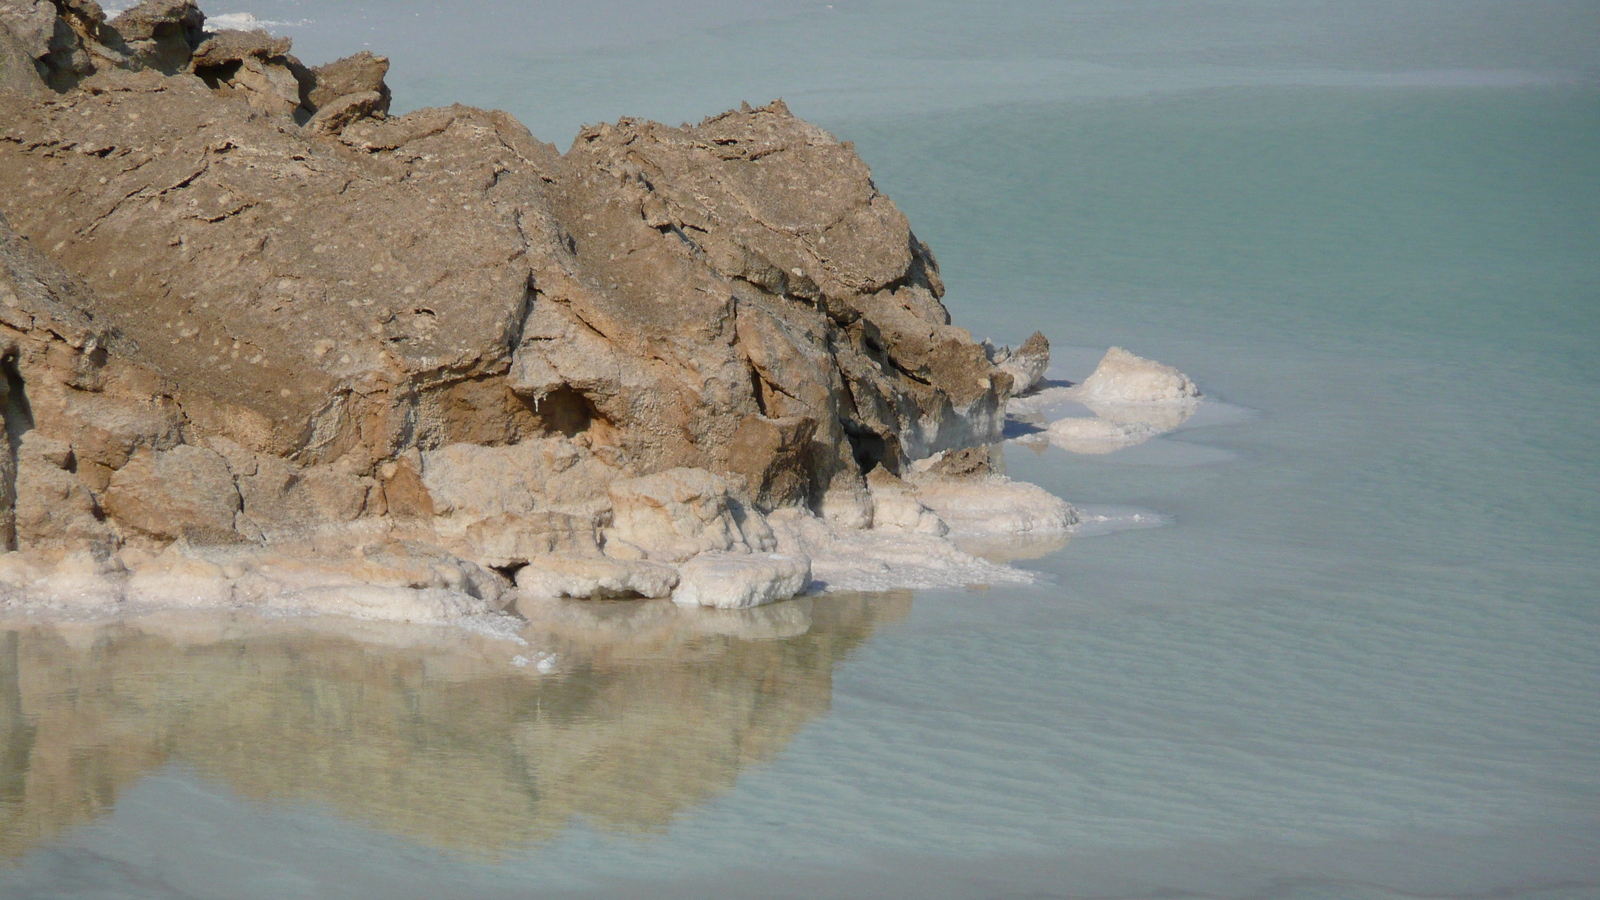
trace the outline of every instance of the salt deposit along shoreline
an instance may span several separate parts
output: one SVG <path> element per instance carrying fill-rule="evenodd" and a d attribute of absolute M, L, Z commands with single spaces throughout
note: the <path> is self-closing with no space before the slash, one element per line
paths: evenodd
<path fill-rule="evenodd" d="M 847 143 L 793 116 L 780 101 L 677 129 L 632 119 L 585 129 L 564 155 L 503 113 L 456 106 L 389 117 L 388 60 L 365 52 L 313 69 L 299 63 L 284 37 L 211 27 L 190 0 L 148 0 L 110 20 L 89 0 L 24 0 L 0 9 L 0 346 L 5 434 L 0 460 L 0 599 L 11 611 L 69 615 L 169 608 L 238 609 L 415 623 L 487 623 L 561 599 L 668 598 L 683 606 L 747 609 L 807 593 L 1032 581 L 1005 561 L 1048 550 L 1085 525 L 1070 503 L 995 471 L 987 448 L 1013 436 L 1092 454 L 1134 445 L 1183 424 L 1202 401 L 1183 374 L 1114 347 L 1080 386 L 1046 382 L 1050 343 L 1038 333 L 1015 350 L 978 342 L 950 321 L 937 262 Z M 1063 402 L 1093 414 L 1051 418 Z"/>

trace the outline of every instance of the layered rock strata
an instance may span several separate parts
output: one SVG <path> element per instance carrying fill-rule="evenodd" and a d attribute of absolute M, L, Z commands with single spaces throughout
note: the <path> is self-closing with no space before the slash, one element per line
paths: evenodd
<path fill-rule="evenodd" d="M 1049 359 L 1042 335 L 1012 353 L 979 344 L 949 320 L 936 261 L 851 148 L 774 102 L 679 128 L 632 120 L 585 129 L 564 155 L 503 113 L 456 106 L 388 116 L 387 60 L 365 53 L 311 69 L 292 56 L 288 40 L 258 32 L 208 31 L 192 0 L 149 0 L 110 20 L 92 0 L 6 0 L 0 7 L 0 361 L 6 439 L 0 455 L 0 533 L 14 554 L 0 558 L 0 582 L 15 594 L 182 603 L 340 604 L 353 613 L 439 618 L 505 608 L 518 593 L 577 596 L 645 595 L 735 607 L 788 596 L 812 579 L 803 548 L 883 523 L 933 537 L 945 526 L 932 505 L 868 481 L 910 478 L 914 461 L 1000 439 L 1008 397 L 1039 379 Z M 1070 526 L 1070 507 L 1031 523 Z"/>

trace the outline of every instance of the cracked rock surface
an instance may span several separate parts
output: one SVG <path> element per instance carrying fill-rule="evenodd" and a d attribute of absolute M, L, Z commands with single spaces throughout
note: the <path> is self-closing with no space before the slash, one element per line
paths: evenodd
<path fill-rule="evenodd" d="M 29 579 L 87 571 L 111 585 L 178 544 L 243 579 L 242 546 L 319 560 L 442 552 L 461 563 L 413 580 L 417 590 L 457 589 L 492 604 L 540 557 L 679 563 L 698 553 L 764 553 L 775 549 L 766 514 L 791 508 L 844 528 L 872 523 L 868 471 L 908 472 L 911 461 L 999 439 L 1006 399 L 1048 361 L 1042 337 L 1000 364 L 945 312 L 937 262 L 850 147 L 774 102 L 678 128 L 629 119 L 584 130 L 566 153 L 536 139 L 507 113 L 456 106 L 388 116 L 387 60 L 365 52 L 312 70 L 292 56 L 288 40 L 256 32 L 208 31 L 192 0 L 148 0 L 109 21 L 93 0 L 2 0 L 0 11 L 0 349 L 4 372 L 5 453 L 0 453 L 0 523 L 7 547 L 30 554 Z"/>

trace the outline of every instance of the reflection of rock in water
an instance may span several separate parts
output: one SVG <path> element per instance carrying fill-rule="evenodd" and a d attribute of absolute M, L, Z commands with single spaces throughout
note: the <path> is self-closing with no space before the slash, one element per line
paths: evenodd
<path fill-rule="evenodd" d="M 1003 537 L 987 536 L 956 536 L 953 541 L 963 551 L 998 564 L 1037 559 L 1065 548 L 1075 536 L 1070 531 L 1057 533 L 1023 534 Z"/>
<path fill-rule="evenodd" d="M 247 798 L 319 802 L 372 826 L 468 853 L 493 854 L 553 836 L 575 817 L 607 830 L 652 830 L 733 785 L 742 767 L 770 759 L 831 703 L 833 666 L 883 622 L 904 618 L 910 595 L 839 596 L 709 617 L 661 603 L 555 604 L 525 632 L 533 647 L 555 652 L 561 665 L 551 676 L 509 665 L 516 646 L 456 633 L 330 624 L 196 616 L 94 625 L 15 625 L 0 634 L 0 857 L 13 859 L 110 810 L 120 792 L 150 770 L 174 763 L 222 781 Z"/>

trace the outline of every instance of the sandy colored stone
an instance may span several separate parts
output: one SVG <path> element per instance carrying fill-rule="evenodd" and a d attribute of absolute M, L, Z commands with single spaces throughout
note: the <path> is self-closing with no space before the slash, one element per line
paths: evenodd
<path fill-rule="evenodd" d="M 214 78 L 221 73 L 212 73 L 205 70 L 240 62 L 247 58 L 269 59 L 287 54 L 292 46 L 290 38 L 272 35 L 263 31 L 231 30 L 210 32 L 192 53 L 189 67 L 203 78 L 210 76 Z"/>
<path fill-rule="evenodd" d="M 503 513 L 473 522 L 465 531 L 466 554 L 483 565 L 499 568 L 523 565 L 547 555 L 560 554 L 599 557 L 600 551 L 596 539 L 595 523 L 592 519 L 556 512 L 537 512 L 524 515 Z"/>
<path fill-rule="evenodd" d="M 629 561 L 587 556 L 547 555 L 536 557 L 517 573 L 517 588 L 524 596 L 538 598 L 564 597 L 586 599 L 610 599 L 628 597 L 660 598 L 668 596 L 679 581 L 679 573 L 671 567 L 646 561 Z"/>
<path fill-rule="evenodd" d="M 987 444 L 946 452 L 931 458 L 931 464 L 926 470 L 937 477 L 956 479 L 994 474 L 994 467 L 991 457 L 991 450 Z"/>
<path fill-rule="evenodd" d="M 882 469 L 875 469 L 866 477 L 874 505 L 873 528 L 902 532 L 921 533 L 941 536 L 949 532 L 946 523 L 917 498 L 916 490 L 912 485 Z"/>
<path fill-rule="evenodd" d="M 351 95 L 376 93 L 380 95 L 368 112 L 386 113 L 389 107 L 390 91 L 384 80 L 389 67 L 389 59 L 375 55 L 368 51 L 362 51 L 353 55 L 311 69 L 312 85 L 307 95 L 310 107 L 321 111 L 337 100 Z"/>
<path fill-rule="evenodd" d="M 287 534 L 332 523 L 349 522 L 361 516 L 377 486 L 373 480 L 355 474 L 348 465 L 318 465 L 302 467 L 277 457 L 252 454 L 247 467 L 242 468 L 237 460 L 229 460 L 230 468 L 235 475 L 243 513 L 265 534 Z"/>
<path fill-rule="evenodd" d="M 436 509 L 420 474 L 421 455 L 413 450 L 379 467 L 386 514 L 396 519 L 431 519 Z"/>
<path fill-rule="evenodd" d="M 68 443 L 33 430 L 21 434 L 15 457 L 15 545 L 18 550 L 74 550 L 89 547 L 105 553 L 115 549 L 117 540 L 107 524 L 91 490 L 75 475 L 76 460 Z"/>
<path fill-rule="evenodd" d="M 0 92 L 8 92 L 33 97 L 41 95 L 46 88 L 34 60 L 49 53 L 49 44 L 57 17 L 53 5 L 45 0 L 22 0 L 0 4 Z"/>
<path fill-rule="evenodd" d="M 340 96 L 319 108 L 303 126 L 307 134 L 318 136 L 334 135 L 356 121 L 382 111 L 387 104 L 386 98 L 375 91 L 367 91 Z"/>
<path fill-rule="evenodd" d="M 205 39 L 203 28 L 205 17 L 192 0 L 144 0 L 107 22 L 107 31 L 114 35 L 113 48 L 121 51 L 138 64 L 171 75 L 183 71 L 189 64 L 193 52 Z"/>
<path fill-rule="evenodd" d="M 613 523 L 607 534 L 644 549 L 652 560 L 679 562 L 700 553 L 725 551 L 736 548 L 749 550 L 730 509 L 726 485 L 720 478 L 702 469 L 677 468 L 649 476 L 613 481 L 608 489 L 613 509 Z"/>
<path fill-rule="evenodd" d="M 1025 393 L 1033 388 L 1040 382 L 1049 366 L 1049 342 L 1041 332 L 1034 332 L 1023 344 L 1013 351 L 1008 350 L 994 360 L 998 368 L 1012 378 L 1010 393 L 1014 395 Z"/>
<path fill-rule="evenodd" d="M 213 543 L 237 540 L 233 519 L 241 507 L 240 494 L 223 458 L 212 451 L 182 444 L 167 451 L 143 450 L 133 456 L 112 478 L 105 496 L 105 510 L 117 523 L 150 537 L 167 541 L 182 538 L 199 543 Z"/>

